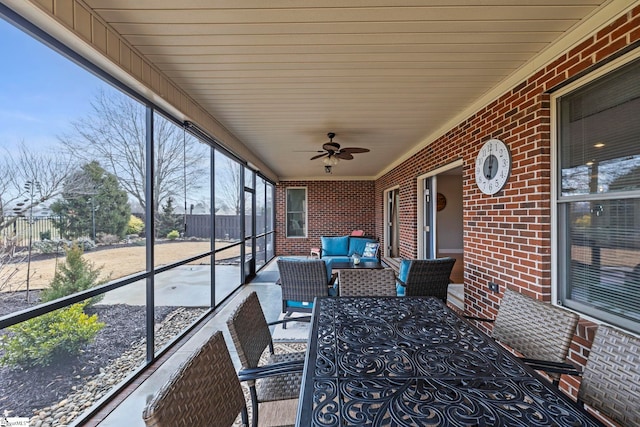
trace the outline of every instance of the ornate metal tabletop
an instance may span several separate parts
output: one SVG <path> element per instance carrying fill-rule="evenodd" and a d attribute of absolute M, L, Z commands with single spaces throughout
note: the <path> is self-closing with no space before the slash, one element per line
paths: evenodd
<path fill-rule="evenodd" d="M 601 424 L 548 382 L 542 379 L 507 351 L 434 298 L 352 298 L 319 298 L 314 305 L 314 313 L 297 420 L 297 426 L 345 426 L 349 425 L 390 426 L 596 426 Z"/>

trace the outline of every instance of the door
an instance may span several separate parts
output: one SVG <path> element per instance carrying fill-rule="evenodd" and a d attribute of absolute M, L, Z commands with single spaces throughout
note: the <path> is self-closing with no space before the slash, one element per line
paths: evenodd
<path fill-rule="evenodd" d="M 387 226 L 387 256 L 394 258 L 399 257 L 399 240 L 400 236 L 399 229 L 399 189 L 396 188 L 387 192 L 387 220 L 386 218 Z"/>
<path fill-rule="evenodd" d="M 436 251 L 435 247 L 434 230 L 434 210 L 433 205 L 436 182 L 436 176 L 432 176 L 424 179 L 423 183 L 422 200 L 423 205 L 422 214 L 422 220 L 421 225 L 423 246 L 421 256 L 425 259 L 430 259 L 435 258 Z"/>

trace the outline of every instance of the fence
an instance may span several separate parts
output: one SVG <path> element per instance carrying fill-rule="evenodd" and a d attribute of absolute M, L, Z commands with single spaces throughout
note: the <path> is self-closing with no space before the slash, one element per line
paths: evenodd
<path fill-rule="evenodd" d="M 30 234 L 33 241 L 40 240 L 43 234 L 50 233 L 50 239 L 59 239 L 60 235 L 59 231 L 53 224 L 54 219 L 58 219 L 58 217 L 46 216 L 20 217 L 4 216 L 1 223 L 5 224 L 14 220 L 13 224 L 2 228 L 0 231 L 0 237 L 5 238 L 10 238 L 17 237 L 17 246 L 24 246 L 28 244 Z"/>
<path fill-rule="evenodd" d="M 215 240 L 238 240 L 242 238 L 241 233 L 241 223 L 242 217 L 234 215 L 215 215 Z M 192 237 L 209 238 L 211 235 L 211 215 L 186 215 L 186 237 Z M 260 234 L 264 227 L 264 217 L 259 215 L 256 219 L 257 234 Z M 251 217 L 246 217 L 247 224 Z"/>
<path fill-rule="evenodd" d="M 33 241 L 40 240 L 43 233 L 50 233 L 50 239 L 58 239 L 61 237 L 58 229 L 54 226 L 53 220 L 60 217 L 46 216 L 33 216 L 31 221 L 26 217 L 18 217 L 14 223 L 7 227 L 0 230 L 0 237 L 7 238 L 17 237 L 17 246 L 24 246 L 28 244 L 30 232 Z M 234 215 L 215 215 L 215 239 L 220 240 L 237 240 L 241 239 L 241 223 L 242 217 Z M 186 222 L 187 229 L 186 236 L 189 237 L 210 238 L 211 234 L 211 215 L 203 214 L 205 215 L 186 215 Z M 264 228 L 264 217 L 259 215 L 256 219 L 257 234 L 260 234 Z M 12 221 L 16 217 L 10 216 L 6 216 L 2 218 L 2 224 Z M 250 217 L 246 218 L 248 224 Z"/>

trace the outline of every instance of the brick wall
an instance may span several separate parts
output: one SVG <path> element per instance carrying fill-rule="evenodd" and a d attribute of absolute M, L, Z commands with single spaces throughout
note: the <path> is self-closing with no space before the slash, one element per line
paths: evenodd
<path fill-rule="evenodd" d="M 282 181 L 276 187 L 276 255 L 308 255 L 311 247 L 320 247 L 320 236 L 333 236 L 346 235 L 355 229 L 363 229 L 367 235 L 381 237 L 376 231 L 375 223 L 376 217 L 374 209 L 376 205 L 374 194 L 375 186 L 373 181 Z M 286 190 L 290 187 L 307 187 L 307 199 L 308 238 L 286 238 Z"/>
<path fill-rule="evenodd" d="M 508 286 L 541 300 L 551 301 L 551 223 L 550 90 L 570 79 L 588 71 L 640 39 L 640 8 L 636 8 L 582 42 L 529 77 L 376 181 L 376 234 L 382 237 L 383 225 L 383 191 L 400 185 L 400 255 L 406 258 L 417 257 L 416 177 L 459 159 L 463 159 L 463 181 L 465 292 L 467 310 L 470 314 L 492 317 L 496 315 L 501 295 L 487 292 L 488 281 L 499 283 L 501 289 Z M 493 196 L 482 195 L 475 184 L 474 162 L 480 147 L 490 138 L 500 138 L 510 147 L 513 163 L 511 176 L 503 190 Z M 582 320 L 571 349 L 570 357 L 577 362 L 585 362 L 593 336 L 594 325 Z M 574 395 L 579 381 L 572 380 L 563 382 L 564 389 Z"/>
<path fill-rule="evenodd" d="M 282 182 L 277 187 L 277 248 L 279 254 L 308 254 L 309 247 L 319 245 L 319 236 L 347 234 L 353 228 L 364 228 L 367 233 L 383 239 L 384 190 L 399 186 L 400 200 L 400 255 L 405 258 L 417 257 L 417 177 L 459 159 L 463 159 L 464 257 L 466 306 L 468 313 L 485 317 L 495 317 L 502 294 L 486 293 L 489 280 L 511 288 L 545 301 L 551 300 L 551 222 L 550 91 L 564 82 L 589 71 L 615 54 L 640 41 L 640 8 L 636 8 L 582 42 L 529 77 L 373 183 L 360 181 L 348 182 Z M 490 138 L 500 138 L 510 147 L 513 163 L 511 176 L 504 189 L 492 197 L 482 194 L 475 184 L 474 162 L 480 147 Z M 285 222 L 284 189 L 288 186 L 307 186 L 309 193 L 309 239 L 285 239 Z M 580 323 L 570 350 L 570 358 L 581 365 L 586 360 L 596 325 L 583 319 Z M 560 386 L 571 395 L 576 395 L 579 379 L 566 377 Z"/>

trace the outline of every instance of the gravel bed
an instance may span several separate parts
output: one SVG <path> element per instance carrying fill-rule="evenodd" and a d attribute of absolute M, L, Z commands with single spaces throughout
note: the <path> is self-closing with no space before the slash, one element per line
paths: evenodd
<path fill-rule="evenodd" d="M 0 412 L 9 411 L 9 417 L 31 417 L 30 426 L 46 427 L 66 425 L 94 403 L 134 370 L 141 366 L 146 359 L 145 328 L 145 307 L 118 304 L 114 305 L 97 305 L 91 309 L 106 326 L 98 334 L 94 342 L 86 346 L 78 356 L 55 363 L 47 367 L 35 367 L 27 369 L 0 367 Z M 178 307 L 157 307 L 154 313 L 156 324 L 156 344 L 160 347 L 189 325 L 206 310 Z M 0 316 L 35 305 L 38 300 L 38 291 L 32 291 L 30 297 L 31 303 L 27 305 L 24 292 L 0 293 Z"/>

